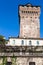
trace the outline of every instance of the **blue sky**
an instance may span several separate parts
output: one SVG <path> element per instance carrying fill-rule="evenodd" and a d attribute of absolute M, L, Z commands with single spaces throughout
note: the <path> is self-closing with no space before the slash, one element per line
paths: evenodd
<path fill-rule="evenodd" d="M 19 22 L 18 11 L 18 7 L 21 3 L 21 5 L 25 5 L 25 4 L 29 3 L 33 5 L 38 6 L 38 5 L 41 6 L 41 10 L 40 21 L 40 37 L 43 38 L 43 0 L 0 0 L 0 35 L 2 35 L 6 37 L 7 40 L 9 36 L 17 37 L 19 33 L 19 28 L 20 30 L 19 26 Z"/>

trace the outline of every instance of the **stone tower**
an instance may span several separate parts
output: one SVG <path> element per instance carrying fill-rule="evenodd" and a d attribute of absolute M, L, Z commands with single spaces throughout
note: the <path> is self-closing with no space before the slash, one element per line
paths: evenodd
<path fill-rule="evenodd" d="M 20 33 L 19 37 L 26 38 L 39 38 L 40 36 L 40 18 L 39 20 L 40 16 L 40 7 L 38 6 L 39 7 L 35 6 L 31 6 L 29 3 L 28 5 L 20 6 L 19 5 L 19 10 L 20 22 Z"/>

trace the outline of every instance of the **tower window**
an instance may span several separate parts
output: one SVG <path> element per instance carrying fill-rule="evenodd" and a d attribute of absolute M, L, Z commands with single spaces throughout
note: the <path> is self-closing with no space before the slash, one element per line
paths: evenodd
<path fill-rule="evenodd" d="M 27 14 L 27 11 L 26 12 Z"/>
<path fill-rule="evenodd" d="M 35 13 L 38 15 L 38 12 Z"/>
<path fill-rule="evenodd" d="M 22 12 L 23 14 L 23 11 Z"/>
<path fill-rule="evenodd" d="M 29 14 L 29 11 L 28 12 Z"/>
<path fill-rule="evenodd" d="M 32 13 L 34 13 L 33 10 Z"/>

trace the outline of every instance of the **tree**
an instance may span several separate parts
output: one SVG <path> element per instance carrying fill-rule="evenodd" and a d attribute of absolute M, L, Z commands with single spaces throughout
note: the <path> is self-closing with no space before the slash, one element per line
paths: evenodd
<path fill-rule="evenodd" d="M 2 35 L 0 35 L 0 44 L 5 44 L 6 40 L 4 36 Z"/>
<path fill-rule="evenodd" d="M 4 39 L 4 36 L 2 35 L 0 35 L 0 39 Z"/>

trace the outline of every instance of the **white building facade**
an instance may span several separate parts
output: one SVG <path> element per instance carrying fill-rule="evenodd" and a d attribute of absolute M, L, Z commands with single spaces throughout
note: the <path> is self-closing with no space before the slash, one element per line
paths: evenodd
<path fill-rule="evenodd" d="M 43 38 L 27 38 L 29 39 L 25 38 L 10 38 L 7 45 L 16 46 L 43 46 Z"/>

